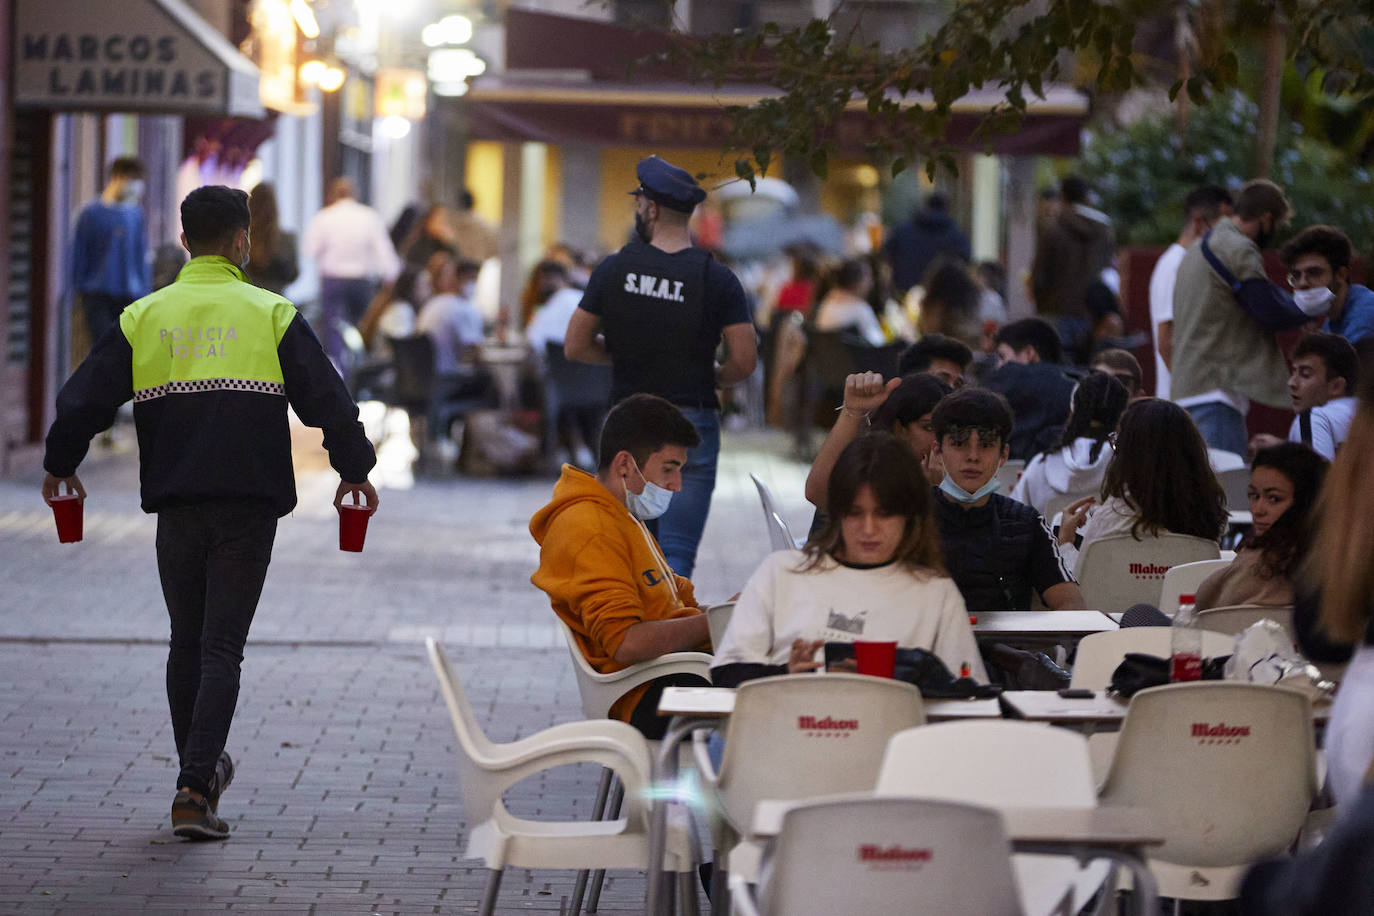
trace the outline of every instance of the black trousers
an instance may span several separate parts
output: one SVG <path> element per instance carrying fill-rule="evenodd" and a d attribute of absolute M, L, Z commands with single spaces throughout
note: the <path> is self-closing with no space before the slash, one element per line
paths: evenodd
<path fill-rule="evenodd" d="M 177 786 L 207 794 L 219 755 L 225 747 L 239 692 L 242 654 L 270 561 L 277 521 L 275 514 L 258 504 L 211 502 L 159 511 L 156 544 L 161 582 L 170 620 L 170 645 L 166 673 L 166 687 L 180 767 Z"/>
<path fill-rule="evenodd" d="M 670 717 L 659 715 L 657 710 L 664 688 L 671 686 L 695 687 L 700 686 L 711 686 L 710 681 L 697 675 L 687 674 L 672 674 L 650 681 L 647 691 L 637 704 L 631 714 L 629 724 L 638 730 L 649 740 L 658 740 L 663 738 L 670 722 Z"/>

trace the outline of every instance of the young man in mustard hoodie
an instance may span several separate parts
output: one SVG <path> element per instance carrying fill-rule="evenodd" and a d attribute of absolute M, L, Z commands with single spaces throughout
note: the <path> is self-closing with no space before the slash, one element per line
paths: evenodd
<path fill-rule="evenodd" d="M 659 517 L 682 484 L 681 466 L 700 439 L 693 425 L 672 403 L 653 395 L 637 394 L 620 401 L 607 415 L 600 438 L 598 470 L 595 476 L 565 463 L 551 502 L 532 517 L 529 530 L 541 547 L 540 564 L 530 581 L 548 594 L 554 611 L 573 632 L 581 650 L 593 669 L 606 674 L 674 652 L 706 648 L 710 640 L 705 613 L 697 607 L 691 582 L 673 573 L 643 522 Z M 633 725 L 650 738 L 662 737 L 667 721 L 657 715 L 658 698 L 666 685 L 707 685 L 707 680 L 690 675 L 670 675 L 629 691 L 611 707 L 610 716 Z"/>

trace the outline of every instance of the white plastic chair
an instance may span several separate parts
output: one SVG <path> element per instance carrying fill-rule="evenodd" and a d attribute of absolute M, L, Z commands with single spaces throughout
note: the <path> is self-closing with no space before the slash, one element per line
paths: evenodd
<path fill-rule="evenodd" d="M 763 871 L 756 902 L 744 876 L 731 873 L 730 886 L 734 912 L 746 916 L 813 916 L 924 913 L 952 916 L 1017 916 L 1023 912 L 1011 865 L 1011 849 L 999 813 L 973 805 L 928 799 L 872 798 L 816 799 L 787 811 Z"/>
<path fill-rule="evenodd" d="M 1091 769 L 1087 740 L 1075 731 L 1010 720 L 971 720 L 933 724 L 900 732 L 889 740 L 874 794 L 882 796 L 915 796 L 987 806 L 998 810 L 1036 805 L 1069 808 L 1092 808 L 1097 806 L 1096 785 Z M 1066 896 L 1074 896 L 1071 912 L 1078 913 L 1108 877 L 1110 866 L 1098 863 L 1080 871 L 1076 863 L 1063 857 L 1032 854 L 1015 854 L 1013 862 L 1026 911 L 1039 914 L 1057 909 Z"/>
<path fill-rule="evenodd" d="M 1238 468 L 1233 468 L 1215 471 L 1216 478 L 1226 495 L 1228 508 L 1232 510 L 1249 510 L 1248 490 L 1250 477 L 1250 470 L 1243 465 Z"/>
<path fill-rule="evenodd" d="M 1250 863 L 1288 848 L 1297 836 L 1318 789 L 1310 702 L 1304 693 L 1281 687 L 1230 682 L 1203 681 L 1150 688 L 1133 695 L 1100 799 L 1101 804 L 1150 808 L 1165 843 L 1148 851 L 1149 864 L 1158 881 L 1161 895 L 1183 900 L 1228 900 L 1237 896 L 1239 883 Z"/>
<path fill-rule="evenodd" d="M 1070 682 L 1070 687 L 1104 691 L 1110 684 L 1113 673 L 1128 653 L 1141 653 L 1164 658 L 1170 657 L 1172 628 L 1165 626 L 1153 627 L 1131 627 L 1091 634 L 1082 638 L 1078 644 Z M 1205 658 L 1219 657 L 1231 654 L 1234 640 L 1229 636 L 1205 630 L 1202 634 L 1202 653 Z"/>
<path fill-rule="evenodd" d="M 715 850 L 717 870 L 737 871 L 753 879 L 755 851 L 752 846 L 736 849 L 740 837 L 748 835 L 757 803 L 766 799 L 791 800 L 844 792 L 872 792 L 888 740 L 893 733 L 925 723 L 922 698 L 914 686 L 900 681 L 848 674 L 784 675 L 748 681 L 740 686 L 726 732 L 724 752 L 718 772 L 710 761 L 704 732 L 693 736 L 696 764 L 704 785 Z M 716 883 L 715 893 L 724 892 L 723 883 Z"/>
<path fill-rule="evenodd" d="M 1288 606 L 1233 605 L 1205 609 L 1197 613 L 1197 625 L 1202 629 L 1233 636 L 1242 632 L 1250 626 L 1263 619 L 1271 619 L 1278 623 L 1285 631 L 1291 640 L 1297 642 L 1293 622 L 1293 608 Z"/>
<path fill-rule="evenodd" d="M 1011 459 L 1004 463 L 994 475 L 1001 483 L 1000 492 L 1005 495 L 1009 495 L 1024 471 L 1027 462 L 1020 459 Z"/>
<path fill-rule="evenodd" d="M 707 622 L 713 649 L 718 651 L 734 610 L 734 602 L 727 602 L 711 606 L 705 609 L 708 616 Z"/>
<path fill-rule="evenodd" d="M 1209 462 L 1214 473 L 1222 472 L 1237 469 L 1243 469 L 1247 467 L 1244 457 L 1238 454 L 1228 451 L 1208 447 Z"/>
<path fill-rule="evenodd" d="M 444 651 L 433 638 L 426 638 L 426 649 L 439 681 L 457 738 L 457 774 L 469 833 L 465 857 L 483 859 L 490 874 L 478 913 L 488 916 L 493 913 L 502 875 L 507 866 L 535 869 L 644 868 L 648 867 L 648 814 L 645 802 L 651 783 L 650 747 L 640 733 L 625 723 L 605 720 L 564 723 L 507 744 L 494 744 L 484 734 Z M 523 779 L 555 767 L 580 763 L 594 763 L 614 770 L 626 787 L 624 818 L 590 822 L 536 821 L 514 816 L 503 807 L 502 794 Z M 689 837 L 683 825 L 669 823 L 667 867 L 679 873 L 679 888 L 694 890 L 695 870 Z"/>
<path fill-rule="evenodd" d="M 1165 573 L 1157 607 L 1166 615 L 1173 616 L 1178 610 L 1180 596 L 1184 594 L 1196 594 L 1198 587 L 1212 574 L 1230 564 L 1230 560 L 1222 558 L 1178 564 L 1172 567 Z"/>
<path fill-rule="evenodd" d="M 1078 566 L 1078 580 L 1087 606 L 1102 611 L 1124 611 L 1133 605 L 1141 603 L 1153 604 L 1159 600 L 1161 584 L 1166 571 L 1174 566 L 1201 560 L 1218 558 L 1219 550 L 1216 541 L 1184 535 L 1165 533 L 1155 536 L 1143 535 L 1139 541 L 1127 533 L 1090 541 L 1083 549 Z"/>
<path fill-rule="evenodd" d="M 673 653 L 608 674 L 597 672 L 587 661 L 577 643 L 575 633 L 559 618 L 559 624 L 568 646 L 585 718 L 594 720 L 607 718 L 611 706 L 622 696 L 634 688 L 663 676 L 675 674 L 694 674 L 708 681 L 712 656 L 698 652 Z M 611 819 L 618 815 L 623 786 L 613 786 L 613 771 L 608 768 L 603 770 L 593 805 L 592 815 L 595 820 L 603 819 L 609 807 Z M 574 886 L 570 912 L 575 916 L 580 910 L 589 875 L 579 873 Z M 591 885 L 587 911 L 596 912 L 603 876 L 599 871 L 590 875 Z"/>
<path fill-rule="evenodd" d="M 755 485 L 761 499 L 772 550 L 789 550 L 798 549 L 805 544 L 805 539 L 795 539 L 788 526 L 779 513 L 770 489 L 755 473 L 750 473 L 750 477 Z"/>

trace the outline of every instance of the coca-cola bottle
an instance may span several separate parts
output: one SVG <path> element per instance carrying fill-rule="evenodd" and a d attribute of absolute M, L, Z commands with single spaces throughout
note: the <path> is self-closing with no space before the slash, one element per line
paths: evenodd
<path fill-rule="evenodd" d="M 1195 609 L 1195 596 L 1190 594 L 1180 595 L 1180 604 L 1171 628 L 1171 653 L 1170 682 L 1200 681 L 1202 675 L 1201 632 L 1197 625 Z"/>

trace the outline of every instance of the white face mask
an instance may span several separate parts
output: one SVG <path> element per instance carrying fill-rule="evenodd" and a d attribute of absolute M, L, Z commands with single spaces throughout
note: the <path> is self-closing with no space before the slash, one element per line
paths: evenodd
<path fill-rule="evenodd" d="M 635 463 L 635 469 L 644 481 L 644 487 L 641 493 L 635 494 L 626 487 L 625 493 L 627 510 L 642 522 L 658 518 L 664 514 L 669 506 L 673 492 L 648 481 Z"/>
<path fill-rule="evenodd" d="M 1314 318 L 1319 317 L 1327 313 L 1334 298 L 1334 293 L 1327 287 L 1316 287 L 1311 289 L 1295 290 L 1293 294 L 1295 304 L 1306 316 Z"/>
<path fill-rule="evenodd" d="M 462 285 L 459 290 L 459 297 L 469 300 L 473 298 L 475 291 L 475 282 L 469 282 Z"/>
<path fill-rule="evenodd" d="M 129 179 L 124 185 L 120 194 L 121 201 L 126 203 L 135 204 L 139 202 L 145 193 L 146 187 L 146 182 L 142 179 Z"/>

